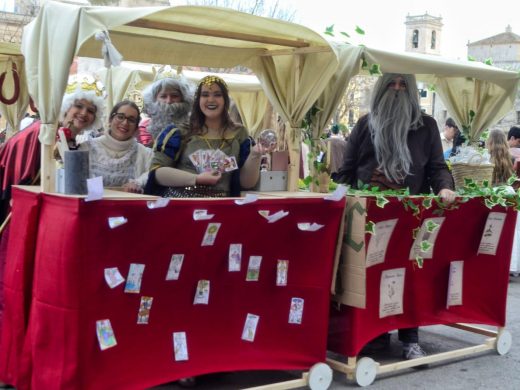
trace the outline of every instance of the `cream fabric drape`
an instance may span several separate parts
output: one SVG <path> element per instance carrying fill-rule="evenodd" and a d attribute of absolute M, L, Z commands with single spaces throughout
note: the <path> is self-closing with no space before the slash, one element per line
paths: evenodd
<path fill-rule="evenodd" d="M 264 118 L 269 102 L 264 92 L 262 91 L 258 91 L 254 92 L 229 92 L 236 104 L 244 125 L 248 129 L 249 133 L 252 137 L 256 138 L 260 131 L 263 130 Z"/>
<path fill-rule="evenodd" d="M 439 78 L 436 84 L 436 89 L 451 115 L 459 125 L 469 128 L 470 143 L 477 142 L 483 131 L 484 131 L 501 119 L 514 105 L 518 83 L 512 82 L 503 86 L 484 81 L 469 78 L 465 79 Z M 471 122 L 470 111 L 472 111 L 476 114 Z"/>
<path fill-rule="evenodd" d="M 21 54 L 17 45 L 12 44 L 0 43 L 0 74 L 6 73 L 1 93 L 6 98 L 11 100 L 15 93 L 15 87 L 13 75 L 13 63 L 16 67 L 16 71 L 19 79 L 18 89 L 19 87 L 19 97 L 14 103 L 7 105 L 0 102 L 0 113 L 6 120 L 9 129 L 6 135 L 6 139 L 10 137 L 19 130 L 19 125 L 25 114 L 29 103 L 29 98 L 24 61 L 24 57 Z"/>

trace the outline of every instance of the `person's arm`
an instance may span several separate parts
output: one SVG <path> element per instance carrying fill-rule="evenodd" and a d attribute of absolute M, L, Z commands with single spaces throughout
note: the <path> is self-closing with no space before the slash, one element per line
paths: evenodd
<path fill-rule="evenodd" d="M 266 151 L 259 142 L 255 144 L 257 145 L 251 146 L 252 142 L 251 140 L 247 140 L 249 146 L 245 145 L 241 145 L 241 152 L 244 153 L 242 149 L 249 148 L 249 152 L 247 157 L 243 165 L 240 170 L 240 186 L 245 189 L 249 189 L 255 186 L 259 178 L 260 172 L 260 164 L 262 156 Z"/>

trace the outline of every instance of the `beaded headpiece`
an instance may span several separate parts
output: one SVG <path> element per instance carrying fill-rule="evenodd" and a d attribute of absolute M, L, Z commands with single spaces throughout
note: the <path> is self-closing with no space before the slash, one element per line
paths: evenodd
<path fill-rule="evenodd" d="M 206 76 L 199 81 L 198 87 L 203 86 L 201 85 L 209 86 L 217 82 L 223 85 L 226 89 L 228 88 L 227 85 L 223 79 L 217 76 L 213 75 L 209 75 L 207 76 Z"/>

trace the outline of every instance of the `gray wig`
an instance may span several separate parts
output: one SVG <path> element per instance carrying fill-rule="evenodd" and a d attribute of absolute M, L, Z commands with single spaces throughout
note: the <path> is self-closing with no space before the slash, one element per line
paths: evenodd
<path fill-rule="evenodd" d="M 408 132 L 416 129 L 423 124 L 415 75 L 403 74 L 385 73 L 375 84 L 370 106 L 369 127 L 374 145 L 378 168 L 384 173 L 387 178 L 393 182 L 401 184 L 410 173 L 412 161 L 410 151 L 407 144 Z M 389 88 L 390 83 L 397 77 L 402 77 L 406 84 L 406 88 L 398 91 Z"/>
<path fill-rule="evenodd" d="M 177 77 L 168 77 L 157 80 L 145 88 L 143 92 L 144 107 L 143 110 L 146 114 L 151 115 L 150 109 L 155 102 L 158 94 L 164 89 L 176 89 L 181 93 L 183 102 L 187 102 L 190 108 L 193 104 L 194 100 L 194 88 L 190 81 L 183 76 L 179 76 Z"/>

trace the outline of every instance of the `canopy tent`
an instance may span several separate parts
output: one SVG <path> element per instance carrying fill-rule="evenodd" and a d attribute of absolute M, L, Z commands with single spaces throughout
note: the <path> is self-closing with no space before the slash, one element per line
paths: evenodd
<path fill-rule="evenodd" d="M 51 187 L 50 153 L 54 139 L 60 103 L 66 85 L 69 68 L 74 56 L 100 57 L 101 43 L 95 39 L 96 33 L 106 31 L 112 42 L 126 60 L 153 63 L 217 67 L 247 66 L 255 72 L 269 100 L 275 109 L 290 126 L 287 132 L 290 156 L 289 190 L 296 189 L 299 166 L 300 137 L 296 130 L 308 110 L 316 102 L 322 110 L 314 134 L 319 135 L 330 118 L 351 77 L 362 71 L 361 63 L 378 64 L 384 72 L 413 73 L 421 80 L 435 84 L 438 92 L 452 114 L 460 124 L 471 127 L 472 139 L 496 121 L 512 107 L 520 75 L 481 64 L 406 53 L 396 53 L 345 44 L 332 44 L 308 28 L 279 20 L 264 18 L 220 8 L 191 6 L 142 8 L 82 7 L 49 1 L 43 5 L 37 18 L 24 29 L 22 51 L 26 57 L 26 67 L 30 92 L 39 107 L 43 125 L 40 139 L 44 145 L 42 156 L 42 187 L 48 191 Z M 469 116 L 471 111 L 476 113 L 474 117 Z"/>
<path fill-rule="evenodd" d="M 110 7 L 83 7 L 49 1 L 42 6 L 36 19 L 24 28 L 22 51 L 27 59 L 26 66 L 30 91 L 40 110 L 42 125 L 40 139 L 43 144 L 42 163 L 42 188 L 48 192 L 51 188 L 51 145 L 54 141 L 60 104 L 65 89 L 70 66 L 74 56 L 99 57 L 102 44 L 94 38 L 96 33 L 107 31 L 113 44 L 126 60 L 154 63 L 217 67 L 233 67 L 240 64 L 251 67 L 265 87 L 269 83 L 266 94 L 276 110 L 295 128 L 318 97 L 338 65 L 337 57 L 325 39 L 308 28 L 283 21 L 255 16 L 222 8 L 188 6 L 132 8 Z M 299 162 L 299 141 L 294 143 L 289 180 L 295 188 Z"/>
<path fill-rule="evenodd" d="M 24 59 L 17 44 L 7 43 L 0 42 L 0 114 L 5 118 L 8 125 L 8 134 L 6 134 L 6 139 L 10 137 L 15 132 L 19 130 L 19 125 L 21 120 L 24 116 L 29 102 L 29 97 L 25 73 Z"/>
<path fill-rule="evenodd" d="M 235 102 L 243 122 L 245 126 L 249 131 L 252 136 L 256 136 L 265 126 L 264 120 L 265 114 L 271 112 L 268 108 L 268 100 L 257 77 L 252 75 L 222 73 L 218 75 L 226 82 L 229 89 L 231 97 Z M 155 74 L 152 66 L 150 65 L 131 63 L 122 63 L 121 66 L 114 67 L 108 70 L 104 68 L 97 71 L 96 74 L 101 80 L 105 80 L 105 88 L 110 91 L 106 93 L 111 97 L 111 101 L 107 102 L 108 107 L 107 112 L 110 112 L 112 106 L 121 100 L 136 97 L 135 94 L 140 92 L 148 85 L 154 81 Z M 208 72 L 192 71 L 183 69 L 180 73 L 195 85 L 205 76 L 209 74 Z"/>

